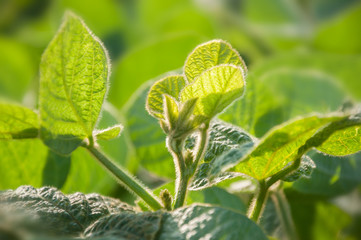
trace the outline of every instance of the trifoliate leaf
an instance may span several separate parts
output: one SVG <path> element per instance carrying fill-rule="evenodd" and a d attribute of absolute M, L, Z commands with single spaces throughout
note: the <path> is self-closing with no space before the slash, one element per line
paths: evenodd
<path fill-rule="evenodd" d="M 302 146 L 321 128 L 331 122 L 342 119 L 342 117 L 332 116 L 311 116 L 304 118 L 294 120 L 273 129 L 264 137 L 256 147 L 240 160 L 241 160 L 235 168 L 235 171 L 243 173 L 259 180 L 264 179 L 276 173 L 285 167 L 290 162 L 294 161 L 296 156 L 298 156 L 298 149 Z"/>
<path fill-rule="evenodd" d="M 118 137 L 123 129 L 123 126 L 121 125 L 117 125 L 110 127 L 106 129 L 101 130 L 96 132 L 95 137 L 96 135 L 96 139 L 105 140 L 110 140 Z"/>
<path fill-rule="evenodd" d="M 62 154 L 69 154 L 79 146 L 83 139 L 92 135 L 92 132 L 97 122 L 107 88 L 107 84 L 109 73 L 108 56 L 101 42 L 93 35 L 80 18 L 71 13 L 67 13 L 60 29 L 43 54 L 40 67 L 40 91 L 39 104 L 41 120 L 41 127 L 40 134 L 45 144 L 55 151 Z"/>
<path fill-rule="evenodd" d="M 244 62 L 237 51 L 228 43 L 222 40 L 213 40 L 197 46 L 193 51 L 188 57 L 185 63 L 184 71 L 186 76 L 189 83 L 193 82 L 204 72 L 209 69 L 219 65 L 226 64 L 230 64 L 241 67 L 245 73 L 248 71 Z"/>
<path fill-rule="evenodd" d="M 242 96 L 245 84 L 245 77 L 242 69 L 233 65 L 221 65 L 212 68 L 206 71 L 198 78 L 193 82 L 189 84 L 182 90 L 180 100 L 181 98 L 181 103 L 193 98 L 198 98 L 194 111 L 194 115 L 200 115 L 210 119 L 217 115 L 230 105 L 233 101 Z"/>
<path fill-rule="evenodd" d="M 38 115 L 30 109 L 18 105 L 0 102 L 0 139 L 14 139 L 31 138 L 35 138 L 38 136 L 39 126 Z"/>
<path fill-rule="evenodd" d="M 8 225 L 19 232 L 23 231 L 28 234 L 33 235 L 38 234 L 52 236 L 77 236 L 82 233 L 88 226 L 98 219 L 106 215 L 124 212 L 134 212 L 132 207 L 115 199 L 101 196 L 97 194 L 91 194 L 85 195 L 81 193 L 76 193 L 68 195 L 63 194 L 54 188 L 44 187 L 37 189 L 30 186 L 22 186 L 15 190 L 9 190 L 0 193 L 0 225 Z"/>
<path fill-rule="evenodd" d="M 166 94 L 176 99 L 179 99 L 179 95 L 181 91 L 185 85 L 185 81 L 184 76 L 180 75 L 176 75 L 174 76 L 169 76 L 155 82 L 149 91 L 148 96 L 146 102 L 146 109 L 153 117 L 161 119 L 165 119 L 163 108 L 163 94 Z"/>

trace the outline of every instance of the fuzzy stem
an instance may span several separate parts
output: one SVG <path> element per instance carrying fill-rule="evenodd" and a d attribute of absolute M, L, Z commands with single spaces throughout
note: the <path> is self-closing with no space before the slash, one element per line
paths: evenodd
<path fill-rule="evenodd" d="M 186 197 L 188 186 L 189 177 L 187 171 L 182 151 L 183 143 L 183 139 L 175 139 L 171 137 L 167 137 L 167 146 L 173 157 L 176 170 L 177 179 L 176 180 L 176 186 L 175 203 L 174 208 L 178 208 L 182 206 L 183 206 Z"/>
<path fill-rule="evenodd" d="M 300 165 L 301 161 L 301 157 L 298 157 L 289 167 L 285 168 L 281 171 L 274 175 L 266 182 L 266 186 L 267 188 L 271 187 L 274 183 L 288 175 L 290 173 L 298 169 Z"/>
<path fill-rule="evenodd" d="M 146 188 L 141 182 L 131 175 L 125 170 L 118 166 L 111 160 L 104 155 L 100 150 L 93 146 L 86 146 L 86 148 L 95 158 L 99 163 L 111 173 L 121 182 L 128 188 L 145 201 L 152 209 L 157 210 L 161 209 L 162 205 L 153 194 L 153 193 Z"/>
<path fill-rule="evenodd" d="M 209 125 L 206 125 L 205 127 L 200 130 L 200 137 L 197 154 L 193 162 L 192 167 L 192 176 L 193 176 L 198 166 L 199 162 L 204 156 L 206 151 L 206 147 L 208 143 L 208 131 Z"/>
<path fill-rule="evenodd" d="M 260 216 L 263 210 L 265 203 L 266 198 L 267 200 L 268 189 L 264 180 L 260 180 L 259 183 L 259 191 L 257 195 L 255 195 L 249 210 L 248 213 L 248 217 L 253 220 L 253 221 L 258 222 Z"/>

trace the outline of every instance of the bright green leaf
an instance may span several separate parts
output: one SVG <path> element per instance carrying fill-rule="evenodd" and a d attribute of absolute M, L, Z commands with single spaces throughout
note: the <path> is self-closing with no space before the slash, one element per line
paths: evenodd
<path fill-rule="evenodd" d="M 64 154 L 68 154 L 77 148 L 84 138 L 91 136 L 100 112 L 106 91 L 109 72 L 107 54 L 101 42 L 93 35 L 80 18 L 71 13 L 68 13 L 59 31 L 47 48 L 42 57 L 40 68 L 40 102 L 39 102 L 41 121 L 41 129 L 40 133 L 44 143 L 57 152 Z"/>
<path fill-rule="evenodd" d="M 97 131 L 95 135 L 96 137 L 96 139 L 103 140 L 108 140 L 116 138 L 120 136 L 122 129 L 123 131 L 123 126 L 121 125 L 116 125 L 114 126 L 113 126 L 103 130 Z"/>
<path fill-rule="evenodd" d="M 361 121 L 359 126 L 354 126 L 344 129 L 337 131 L 330 136 L 324 143 L 316 148 L 324 153 L 336 156 L 341 156 L 353 154 L 361 150 Z"/>
<path fill-rule="evenodd" d="M 39 130 L 39 124 L 38 115 L 30 109 L 17 105 L 0 102 L 0 139 L 12 139 L 33 138 L 37 138 Z"/>
<path fill-rule="evenodd" d="M 172 97 L 166 94 L 163 95 L 164 108 L 165 118 L 171 129 L 175 128 L 178 120 L 179 114 L 179 107 L 177 101 Z"/>
<path fill-rule="evenodd" d="M 194 111 L 194 115 L 200 115 L 210 119 L 221 112 L 233 102 L 233 101 L 242 96 L 245 84 L 245 78 L 243 70 L 241 68 L 231 65 L 220 65 L 212 68 L 206 71 L 198 78 L 183 89 L 181 93 L 181 101 L 184 102 L 193 98 L 198 98 Z"/>
<path fill-rule="evenodd" d="M 188 82 L 191 83 L 195 81 L 199 77 L 203 74 L 202 73 L 216 66 L 226 64 L 230 64 L 241 67 L 244 73 L 244 74 L 248 71 L 244 62 L 237 51 L 228 43 L 222 40 L 213 40 L 197 46 L 193 51 L 188 57 L 185 63 L 184 71 Z"/>
<path fill-rule="evenodd" d="M 149 92 L 146 103 L 146 107 L 149 113 L 153 116 L 157 118 L 164 119 L 163 105 L 163 99 L 162 94 L 166 94 L 176 99 L 179 99 L 180 92 L 184 87 L 186 83 L 184 77 L 181 75 L 177 75 L 173 76 L 169 76 L 162 79 L 154 83 Z"/>
<path fill-rule="evenodd" d="M 317 130 L 331 122 L 341 119 L 341 117 L 331 116 L 311 116 L 304 118 L 298 119 L 287 123 L 270 131 L 250 153 L 244 157 L 241 161 L 235 168 L 235 170 L 260 180 L 271 176 L 281 170 L 298 155 L 298 149 L 305 144 L 307 140 L 313 136 L 317 131 Z"/>

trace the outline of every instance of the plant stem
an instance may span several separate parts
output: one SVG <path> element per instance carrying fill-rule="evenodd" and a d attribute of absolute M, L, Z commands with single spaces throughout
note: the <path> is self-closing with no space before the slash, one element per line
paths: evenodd
<path fill-rule="evenodd" d="M 176 170 L 176 177 L 177 175 L 176 184 L 176 188 L 175 203 L 174 208 L 179 208 L 179 207 L 183 206 L 186 197 L 188 186 L 189 176 L 185 163 L 182 151 L 183 143 L 183 139 L 175 139 L 171 137 L 167 137 L 167 146 L 173 157 Z"/>
<path fill-rule="evenodd" d="M 192 167 L 192 176 L 193 176 L 196 170 L 200 160 L 203 158 L 206 151 L 206 147 L 208 142 L 208 131 L 209 125 L 208 123 L 205 127 L 200 130 L 200 137 L 197 154 L 193 162 Z"/>
<path fill-rule="evenodd" d="M 285 168 L 281 171 L 274 175 L 266 182 L 266 186 L 267 188 L 271 187 L 274 183 L 283 178 L 293 171 L 297 170 L 299 168 L 301 161 L 301 157 L 298 157 L 289 167 Z"/>
<path fill-rule="evenodd" d="M 255 195 L 254 200 L 253 198 L 251 206 L 248 212 L 248 217 L 256 222 L 258 222 L 259 218 L 264 207 L 268 192 L 268 189 L 264 180 L 260 180 L 259 183 L 259 191 L 257 195 Z"/>
<path fill-rule="evenodd" d="M 152 209 L 157 210 L 161 209 L 162 205 L 159 201 L 147 187 L 145 186 L 138 180 L 130 174 L 124 169 L 117 165 L 111 160 L 104 155 L 100 150 L 93 146 L 85 146 L 88 150 L 95 158 L 99 163 L 115 176 L 118 180 L 124 184 L 124 186 L 128 188 L 145 201 Z"/>

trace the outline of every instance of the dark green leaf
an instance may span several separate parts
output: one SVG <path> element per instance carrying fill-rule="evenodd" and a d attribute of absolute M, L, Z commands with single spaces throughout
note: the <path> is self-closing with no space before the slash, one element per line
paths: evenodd
<path fill-rule="evenodd" d="M 43 169 L 42 176 L 42 185 L 45 186 L 52 186 L 61 189 L 65 182 L 68 176 L 70 170 L 71 162 L 71 156 L 66 156 L 60 155 L 56 153 L 49 149 L 48 150 L 48 155 L 47 153 L 46 163 Z"/>
<path fill-rule="evenodd" d="M 45 187 L 37 189 L 30 186 L 22 186 L 15 190 L 9 190 L 0 193 L 0 220 L 2 224 L 11 224 L 11 228 L 33 235 L 36 234 L 46 234 L 49 236 L 77 236 L 81 233 L 92 223 L 98 219 L 106 215 L 124 212 L 135 212 L 132 207 L 115 199 L 101 196 L 97 194 L 93 194 L 85 195 L 80 193 L 76 193 L 69 195 L 65 195 L 54 188 Z"/>
<path fill-rule="evenodd" d="M 260 228 L 252 221 L 242 214 L 218 207 L 192 205 L 190 206 L 178 209 L 173 212 L 165 214 L 161 231 L 159 235 L 160 240 L 166 239 L 167 240 L 178 240 L 185 239 L 194 240 L 211 238 L 212 239 L 221 239 L 230 240 L 237 239 L 241 240 L 252 239 L 262 240 L 267 238 Z"/>

